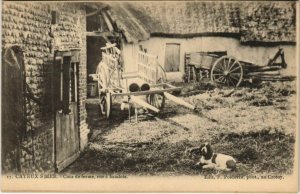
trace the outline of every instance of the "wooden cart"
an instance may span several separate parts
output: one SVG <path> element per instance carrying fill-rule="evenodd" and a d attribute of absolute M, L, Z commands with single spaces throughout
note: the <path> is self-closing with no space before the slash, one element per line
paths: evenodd
<path fill-rule="evenodd" d="M 252 81 L 256 79 L 261 80 L 284 80 L 290 78 L 280 76 L 280 69 L 288 67 L 284 59 L 284 52 L 282 48 L 279 48 L 278 52 L 275 55 L 265 66 L 260 66 L 253 63 L 238 60 L 234 57 L 226 55 L 226 52 L 202 52 L 192 53 L 186 54 L 186 64 L 188 67 L 188 75 L 189 81 L 192 76 L 196 81 L 197 74 L 195 69 L 199 69 L 199 79 L 202 79 L 204 77 L 209 77 L 213 81 L 218 84 L 237 87 L 241 84 L 242 81 Z M 280 56 L 281 61 L 277 62 Z"/>
<path fill-rule="evenodd" d="M 194 106 L 171 94 L 174 91 L 182 90 L 180 87 L 176 87 L 166 82 L 166 75 L 164 70 L 158 62 L 157 57 L 143 51 L 138 51 L 137 68 L 137 72 L 124 73 L 120 60 L 120 51 L 115 44 L 112 44 L 102 48 L 102 60 L 98 66 L 95 74 L 90 74 L 91 77 L 98 82 L 99 100 L 101 112 L 104 115 L 109 118 L 111 114 L 112 101 L 112 97 L 118 96 L 122 96 L 125 101 L 129 106 L 128 110 L 130 115 L 130 108 L 131 104 L 137 104 L 137 105 L 155 112 L 159 112 L 164 106 L 166 98 L 179 104 L 191 109 L 195 108 Z M 134 86 L 135 81 L 148 85 L 149 87 L 143 90 L 138 87 L 132 89 L 131 86 Z M 141 99 L 140 96 L 144 96 Z"/>

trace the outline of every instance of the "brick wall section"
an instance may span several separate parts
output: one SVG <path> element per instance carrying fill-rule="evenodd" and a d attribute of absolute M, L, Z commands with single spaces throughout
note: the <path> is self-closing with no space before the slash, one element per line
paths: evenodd
<path fill-rule="evenodd" d="M 85 102 L 86 96 L 86 45 L 85 28 L 86 24 L 85 17 L 85 9 L 78 4 L 72 3 L 27 3 L 4 2 L 2 12 L 2 47 L 5 48 L 11 45 L 18 45 L 23 51 L 26 76 L 26 82 L 34 95 L 42 104 L 37 103 L 29 99 L 26 99 L 26 112 L 28 123 L 26 127 L 27 133 L 22 144 L 21 151 L 21 162 L 22 172 L 49 171 L 53 171 L 53 132 L 54 126 L 49 97 L 51 85 L 49 77 L 51 74 L 49 70 L 53 60 L 54 49 L 66 50 L 70 48 L 80 47 L 79 88 L 78 92 L 79 98 L 79 116 L 81 144 L 82 149 L 86 145 L 88 129 L 85 122 L 86 118 Z M 56 27 L 51 29 L 51 10 L 56 9 L 59 13 L 59 23 Z M 3 161 L 6 165 L 4 170 L 12 171 L 9 159 Z M 52 30 L 54 38 L 50 37 Z M 14 157 L 15 151 L 10 154 Z"/>

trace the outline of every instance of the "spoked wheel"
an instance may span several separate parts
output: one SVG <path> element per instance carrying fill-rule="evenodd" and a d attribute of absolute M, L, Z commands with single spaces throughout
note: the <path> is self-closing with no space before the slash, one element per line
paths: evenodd
<path fill-rule="evenodd" d="M 100 110 L 102 115 L 106 116 L 106 118 L 109 118 L 111 114 L 112 100 L 111 93 L 109 92 L 105 93 L 100 94 Z"/>
<path fill-rule="evenodd" d="M 101 114 L 109 118 L 111 113 L 112 99 L 111 94 L 108 90 L 108 85 L 107 70 L 107 66 L 105 63 L 101 62 L 100 63 L 99 65 L 98 65 L 96 73 L 97 73 L 98 79 L 98 86 L 99 96 L 100 110 Z"/>
<path fill-rule="evenodd" d="M 226 56 L 222 56 L 224 57 L 219 58 L 214 64 L 211 70 L 211 80 L 218 84 L 220 84 L 230 86 L 238 87 L 241 82 L 242 82 L 243 76 L 243 68 L 239 61 L 232 57 Z"/>
<path fill-rule="evenodd" d="M 149 94 L 147 97 L 147 102 L 151 105 L 159 109 L 162 109 L 164 107 L 165 103 L 165 96 L 162 94 Z"/>
<path fill-rule="evenodd" d="M 161 65 L 158 65 L 157 74 L 158 75 L 157 78 L 157 83 L 165 83 L 167 80 L 165 71 Z"/>
<path fill-rule="evenodd" d="M 147 97 L 147 102 L 151 105 L 159 109 L 162 109 L 164 107 L 165 103 L 165 96 L 162 94 L 149 94 Z M 158 64 L 157 75 L 157 84 L 161 83 L 165 83 L 167 80 L 165 71 L 160 64 L 159 66 Z"/>
<path fill-rule="evenodd" d="M 98 79 L 98 90 L 100 95 L 100 92 L 108 88 L 108 79 L 107 72 L 108 74 L 108 69 L 107 65 L 103 62 L 101 61 L 98 66 L 96 72 Z"/>

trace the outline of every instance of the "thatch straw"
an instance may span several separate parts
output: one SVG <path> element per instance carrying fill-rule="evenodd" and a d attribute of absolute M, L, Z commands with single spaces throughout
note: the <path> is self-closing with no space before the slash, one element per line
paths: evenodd
<path fill-rule="evenodd" d="M 186 37 L 206 35 L 227 35 L 231 34 L 241 38 L 242 41 L 289 42 L 295 42 L 296 28 L 295 19 L 296 15 L 295 6 L 295 2 L 203 2 L 180 2 L 134 2 L 110 3 L 111 7 L 110 14 L 112 19 L 123 32 L 128 42 L 137 42 L 143 40 L 149 39 L 150 35 L 159 36 Z"/>

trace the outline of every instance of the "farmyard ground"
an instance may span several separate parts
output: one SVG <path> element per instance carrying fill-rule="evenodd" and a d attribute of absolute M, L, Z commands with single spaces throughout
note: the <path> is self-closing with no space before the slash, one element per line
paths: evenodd
<path fill-rule="evenodd" d="M 254 86 L 240 87 L 233 91 L 232 88 L 216 88 L 208 83 L 186 85 L 180 96 L 189 103 L 196 105 L 196 112 L 181 107 L 167 100 L 165 108 L 161 113 L 154 115 L 140 115 L 138 123 L 128 121 L 128 115 L 120 110 L 119 100 L 114 100 L 112 114 L 112 119 L 108 120 L 99 115 L 97 100 L 91 100 L 87 105 L 89 126 L 91 130 L 90 143 L 79 159 L 61 173 L 70 174 L 114 174 L 166 176 L 173 175 L 200 175 L 208 178 L 225 177 L 236 177 L 255 176 L 259 174 L 266 174 L 273 176 L 278 176 L 292 173 L 293 163 L 296 126 L 296 82 L 266 82 Z M 185 155 L 185 149 L 195 146 L 199 146 L 202 142 L 209 142 L 216 152 L 232 155 L 238 162 L 237 170 L 233 172 L 225 172 L 214 170 L 203 170 L 196 165 L 198 158 Z"/>

